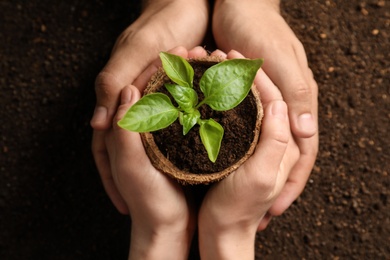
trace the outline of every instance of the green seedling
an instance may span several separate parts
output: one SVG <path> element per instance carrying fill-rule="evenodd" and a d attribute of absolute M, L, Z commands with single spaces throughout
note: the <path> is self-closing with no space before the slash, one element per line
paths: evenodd
<path fill-rule="evenodd" d="M 125 115 L 118 123 L 119 127 L 135 132 L 150 132 L 160 130 L 166 128 L 178 119 L 183 128 L 183 135 L 185 135 L 197 124 L 200 126 L 199 131 L 201 139 L 211 161 L 215 162 L 218 156 L 224 132 L 223 128 L 219 123 L 212 119 L 202 119 L 198 109 L 203 105 L 207 105 L 216 111 L 224 111 L 232 109 L 241 103 L 248 94 L 250 90 L 257 72 L 263 63 L 262 59 L 251 60 L 247 59 L 233 59 L 224 61 L 212 66 L 205 71 L 199 83 L 200 89 L 204 95 L 204 99 L 199 102 L 197 93 L 193 88 L 193 83 L 194 71 L 191 65 L 182 57 L 163 52 L 160 55 L 164 71 L 174 84 L 165 84 L 166 88 L 178 105 L 178 107 L 174 106 L 168 95 L 161 93 L 154 93 L 145 95 L 130 108 Z"/>

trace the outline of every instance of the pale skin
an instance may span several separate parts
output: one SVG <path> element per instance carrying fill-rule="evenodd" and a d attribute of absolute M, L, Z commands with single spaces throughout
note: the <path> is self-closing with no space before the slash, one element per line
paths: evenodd
<path fill-rule="evenodd" d="M 256 232 L 263 221 L 267 213 L 282 192 L 291 170 L 299 159 L 299 149 L 291 133 L 286 103 L 282 101 L 281 93 L 268 77 L 263 70 L 259 70 L 255 82 L 261 96 L 265 115 L 262 123 L 261 136 L 255 152 L 239 169 L 222 181 L 214 185 L 207 193 L 203 201 L 198 215 L 199 243 L 200 254 L 202 259 L 254 259 L 254 243 Z M 225 58 L 245 58 L 242 54 L 235 51 L 230 51 Z"/>
<path fill-rule="evenodd" d="M 153 167 L 146 154 L 139 134 L 127 131 L 118 127 L 117 123 L 123 116 L 130 106 L 140 98 L 141 94 L 135 86 L 129 85 L 122 90 L 120 105 L 117 113 L 113 120 L 113 128 L 106 134 L 106 144 L 109 151 L 113 180 L 132 218 L 132 235 L 129 259 L 186 259 L 194 229 L 197 224 L 199 231 L 199 248 L 202 259 L 254 259 L 254 240 L 258 225 L 282 190 L 291 169 L 298 160 L 299 150 L 291 134 L 286 105 L 282 100 L 281 93 L 261 69 L 256 78 L 256 84 L 261 95 L 265 114 L 262 125 L 262 134 L 254 155 L 229 177 L 214 185 L 207 193 L 197 214 L 191 206 L 180 185 Z M 182 46 L 170 51 L 184 57 L 198 57 L 208 55 L 203 48 L 197 47 L 187 52 Z M 225 54 L 219 50 L 211 54 L 229 58 L 244 58 L 241 54 L 235 51 Z M 152 73 L 159 61 L 157 60 L 145 73 Z"/>
<path fill-rule="evenodd" d="M 129 254 L 129 259 L 187 259 L 191 242 L 196 225 L 196 213 L 187 199 L 181 186 L 175 181 L 154 168 L 145 152 L 140 135 L 120 128 L 117 124 L 132 104 L 141 98 L 140 90 L 132 84 L 124 88 L 121 93 L 120 105 L 116 114 L 113 119 L 113 127 L 106 133 L 104 141 L 107 148 L 111 167 L 108 170 L 119 196 L 123 202 L 126 211 L 130 214 L 132 223 L 131 234 L 131 242 Z M 203 48 L 195 48 L 189 52 L 183 47 L 178 47 L 169 52 L 187 58 L 207 54 Z M 161 64 L 159 60 L 155 60 L 142 75 L 145 79 L 150 77 Z M 137 83 L 142 85 L 146 84 L 138 79 Z"/>
<path fill-rule="evenodd" d="M 225 51 L 234 49 L 240 52 L 246 57 L 250 58 L 263 57 L 265 61 L 263 70 L 280 90 L 284 101 L 288 104 L 291 130 L 299 146 L 300 152 L 300 158 L 290 173 L 287 181 L 280 196 L 274 203 L 258 229 L 263 230 L 267 225 L 271 216 L 277 216 L 283 213 L 301 193 L 311 172 L 318 150 L 318 127 L 317 104 L 318 87 L 308 66 L 304 48 L 280 14 L 279 9 L 280 1 L 272 0 L 257 1 L 247 0 L 240 1 L 228 0 L 217 0 L 213 17 L 213 32 L 218 48 Z"/>
<path fill-rule="evenodd" d="M 111 152 L 105 141 L 112 126 L 112 119 L 118 108 L 120 94 L 125 86 L 132 85 L 142 92 L 146 84 L 149 74 L 155 70 L 157 63 L 152 62 L 157 59 L 159 51 L 166 51 L 178 45 L 191 48 L 201 43 L 206 32 L 208 23 L 212 23 L 213 35 L 218 48 L 225 51 L 236 49 L 249 58 L 265 58 L 264 72 L 260 73 L 266 75 L 270 82 L 279 88 L 279 98 L 287 102 L 290 131 L 299 148 L 299 158 L 290 170 L 278 197 L 272 200 L 272 204 L 257 226 L 261 230 L 267 226 L 272 216 L 281 215 L 301 193 L 307 181 L 314 163 L 318 149 L 317 110 L 317 86 L 308 67 L 305 52 L 301 44 L 279 13 L 279 0 L 247 1 L 230 1 L 216 0 L 212 21 L 208 21 L 210 9 L 206 0 L 156 0 L 146 2 L 142 14 L 118 39 L 109 61 L 96 80 L 96 88 L 97 102 L 95 112 L 91 122 L 94 132 L 92 148 L 98 170 L 107 193 L 115 206 L 123 214 L 129 214 L 129 208 L 113 178 Z"/>
<path fill-rule="evenodd" d="M 187 48 L 191 48 L 200 44 L 206 32 L 209 11 L 207 1 L 199 0 L 156 0 L 154 1 L 145 1 L 144 8 L 141 16 L 122 33 L 115 45 L 110 59 L 96 79 L 96 90 L 97 102 L 91 125 L 94 129 L 92 145 L 92 149 L 97 167 L 105 189 L 108 195 L 115 206 L 122 214 L 128 214 L 128 210 L 113 181 L 110 171 L 110 163 L 107 148 L 104 141 L 105 136 L 112 125 L 112 119 L 117 109 L 121 90 L 127 85 L 132 84 L 142 91 L 145 86 L 138 84 L 136 80 L 143 82 L 142 77 L 142 72 L 148 68 L 149 64 L 157 58 L 160 51 L 165 51 L 180 45 Z"/>

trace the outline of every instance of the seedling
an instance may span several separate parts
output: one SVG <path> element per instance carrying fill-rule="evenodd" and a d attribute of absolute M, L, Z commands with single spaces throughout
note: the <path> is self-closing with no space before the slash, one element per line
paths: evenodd
<path fill-rule="evenodd" d="M 160 55 L 164 71 L 174 84 L 165 83 L 165 87 L 172 96 L 178 105 L 178 107 L 174 106 L 169 96 L 162 93 L 154 93 L 145 95 L 130 108 L 125 115 L 118 123 L 119 127 L 135 132 L 152 132 L 166 128 L 178 119 L 183 128 L 183 135 L 185 135 L 197 124 L 200 126 L 199 131 L 201 139 L 211 161 L 215 162 L 218 156 L 224 132 L 223 128 L 218 122 L 213 119 L 202 119 L 198 109 L 203 105 L 207 105 L 216 111 L 226 111 L 232 109 L 241 103 L 248 94 L 250 90 L 257 72 L 263 63 L 262 59 L 251 60 L 247 59 L 233 59 L 224 61 L 212 66 L 206 70 L 200 80 L 199 85 L 200 89 L 204 95 L 204 99 L 199 101 L 198 96 L 193 87 L 193 83 L 194 71 L 190 64 L 182 57 L 163 52 Z"/>

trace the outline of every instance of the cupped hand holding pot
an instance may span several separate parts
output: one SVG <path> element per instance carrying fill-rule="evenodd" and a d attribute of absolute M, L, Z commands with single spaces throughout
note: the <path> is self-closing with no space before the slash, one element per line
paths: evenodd
<path fill-rule="evenodd" d="M 248 58 L 264 58 L 263 70 L 272 81 L 280 90 L 283 96 L 283 100 L 287 103 L 291 130 L 300 150 L 300 158 L 288 176 L 288 180 L 281 193 L 270 209 L 260 228 L 265 228 L 271 217 L 282 214 L 300 194 L 304 188 L 311 172 L 318 152 L 318 121 L 317 111 L 318 107 L 317 100 L 318 88 L 308 64 L 304 48 L 302 44 L 281 15 L 279 6 L 281 1 L 277 0 L 251 1 L 217 0 L 214 9 L 212 23 L 213 35 L 218 48 L 224 51 L 237 50 Z"/>
<path fill-rule="evenodd" d="M 279 10 L 280 0 L 256 1 L 242 1 L 216 0 L 212 17 L 212 26 L 213 36 L 218 48 L 227 51 L 234 49 L 239 51 L 248 58 L 265 58 L 264 70 L 273 82 L 278 86 L 288 106 L 290 125 L 293 135 L 299 146 L 300 158 L 290 173 L 286 184 L 278 199 L 274 203 L 261 224 L 260 229 L 264 228 L 269 221 L 271 216 L 281 215 L 301 193 L 312 169 L 318 150 L 317 95 L 317 85 L 308 66 L 304 48 L 281 15 Z M 183 45 L 188 49 L 201 43 L 204 39 L 209 21 L 209 3 L 205 0 L 182 0 L 176 1 L 164 0 L 144 1 L 142 12 L 139 18 L 120 35 L 113 49 L 110 59 L 96 79 L 96 90 L 97 102 L 91 124 L 94 129 L 92 148 L 96 163 L 107 193 L 118 210 L 124 214 L 128 213 L 127 207 L 113 184 L 109 170 L 110 165 L 104 140 L 118 105 L 119 95 L 124 86 L 131 84 L 142 90 L 146 83 L 146 78 L 141 76 L 151 62 L 157 58 L 160 51 L 165 51 L 179 45 Z"/>
<path fill-rule="evenodd" d="M 109 169 L 110 165 L 104 140 L 105 136 L 112 125 L 112 119 L 118 107 L 121 90 L 126 86 L 132 84 L 142 91 L 145 86 L 135 82 L 153 60 L 157 59 L 160 51 L 166 51 L 180 45 L 190 48 L 199 45 L 202 41 L 207 29 L 209 14 L 209 6 L 206 0 L 181 0 L 177 1 L 165 0 L 156 0 L 154 1 L 143 1 L 142 13 L 137 20 L 133 23 L 118 37 L 109 60 L 97 77 L 95 85 L 97 102 L 91 124 L 94 130 L 92 144 L 92 150 L 99 173 L 103 182 L 104 187 L 108 195 L 115 206 L 121 213 L 128 214 L 128 210 L 126 205 L 119 195 L 113 183 Z"/>
<path fill-rule="evenodd" d="M 108 193 L 114 197 L 113 201 L 120 201 L 125 209 L 130 215 L 132 223 L 129 259 L 138 259 L 142 258 L 153 259 L 163 258 L 168 259 L 186 259 L 188 254 L 193 234 L 196 224 L 196 214 L 187 198 L 181 185 L 177 182 L 153 167 L 146 153 L 139 133 L 131 132 L 120 128 L 117 123 L 131 106 L 141 98 L 140 90 L 133 85 L 129 85 L 122 89 L 120 104 L 112 123 L 113 127 L 105 134 L 104 144 L 107 149 L 107 163 L 109 167 L 105 169 L 106 179 L 102 179 Z M 188 58 L 207 55 L 206 51 L 200 46 L 188 51 L 183 47 L 178 47 L 171 49 L 170 53 Z M 156 58 L 134 83 L 143 87 L 161 64 L 160 60 Z"/>
<path fill-rule="evenodd" d="M 259 70 L 255 83 L 260 93 L 264 110 L 264 115 L 260 139 L 255 152 L 243 165 L 225 179 L 213 185 L 207 193 L 202 203 L 198 217 L 199 238 L 200 250 L 202 259 L 254 259 L 254 245 L 255 235 L 261 222 L 284 188 L 290 172 L 298 160 L 299 156 L 299 149 L 292 136 L 290 129 L 287 107 L 283 100 L 280 92 L 264 72 Z M 244 58 L 238 52 L 231 51 L 226 58 Z"/>
<path fill-rule="evenodd" d="M 198 215 L 187 200 L 181 187 L 176 182 L 154 168 L 147 157 L 139 134 L 118 128 L 117 123 L 131 105 L 140 98 L 140 93 L 133 85 L 123 89 L 121 104 L 113 123 L 114 127 L 107 135 L 106 142 L 111 166 L 110 171 L 118 194 L 128 207 L 132 220 L 132 242 L 129 254 L 135 256 L 142 252 L 152 255 L 156 252 L 172 253 L 171 259 L 185 257 L 188 251 L 196 220 L 198 218 L 200 252 L 204 259 L 217 259 L 235 255 L 240 259 L 253 258 L 255 234 L 260 223 L 284 187 L 289 174 L 299 157 L 299 150 L 291 134 L 286 104 L 282 100 L 281 93 L 263 71 L 259 70 L 255 82 L 262 98 L 265 114 L 262 125 L 262 133 L 255 152 L 240 168 L 225 179 L 211 186 L 202 203 Z M 184 57 L 201 57 L 208 54 L 200 46 L 187 52 L 182 46 L 170 51 Z M 138 83 L 143 85 L 142 78 L 146 79 L 156 70 L 159 61 L 155 61 L 144 73 Z M 243 58 L 242 54 L 232 51 L 226 55 L 219 50 L 211 55 L 219 55 L 228 58 Z"/>
<path fill-rule="evenodd" d="M 140 93 L 136 87 L 129 85 L 122 90 L 120 106 L 114 119 L 113 127 L 107 134 L 105 140 L 111 166 L 110 171 L 114 185 L 129 211 L 132 223 L 131 232 L 131 242 L 129 259 L 158 259 L 162 257 L 166 259 L 184 259 L 188 254 L 195 226 L 194 214 L 189 206 L 181 186 L 176 182 L 154 168 L 146 154 L 139 134 L 122 129 L 117 124 L 129 108 L 133 104 L 140 98 Z"/>

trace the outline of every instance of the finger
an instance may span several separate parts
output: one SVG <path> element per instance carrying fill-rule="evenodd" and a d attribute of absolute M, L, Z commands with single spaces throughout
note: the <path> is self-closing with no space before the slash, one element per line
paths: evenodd
<path fill-rule="evenodd" d="M 282 101 L 277 100 L 272 102 L 267 106 L 262 124 L 262 133 L 258 144 L 254 153 L 244 165 L 245 169 L 245 175 L 249 183 L 264 183 L 266 189 L 269 189 L 270 195 L 277 184 L 276 182 L 283 182 L 287 177 L 287 173 L 280 171 L 280 166 L 290 139 L 290 131 L 286 104 Z M 268 194 L 265 190 L 263 194 Z M 283 174 L 283 176 L 278 176 L 279 174 Z"/>
<path fill-rule="evenodd" d="M 129 131 L 120 127 L 118 124 L 118 121 L 121 120 L 131 106 L 137 102 L 140 99 L 141 95 L 137 87 L 133 86 L 134 85 L 129 85 L 124 88 L 121 95 L 121 105 L 119 106 L 117 114 L 115 115 L 113 124 L 114 126 L 114 130 L 116 133 L 115 137 L 117 138 L 116 142 L 122 144 L 131 144 L 124 149 L 126 149 L 126 153 L 129 158 L 139 158 L 139 159 L 147 157 L 139 133 Z M 112 153 L 116 152 L 113 148 Z M 111 150 L 109 150 L 109 151 L 111 155 Z"/>
<path fill-rule="evenodd" d="M 245 58 L 241 53 L 235 50 L 231 50 L 227 53 L 227 57 L 225 58 L 230 59 L 236 59 Z"/>
<path fill-rule="evenodd" d="M 277 100 L 284 100 L 280 91 L 266 74 L 263 69 L 259 69 L 254 80 L 254 83 L 258 89 L 262 104 L 265 106 L 272 101 Z M 229 59 L 240 58 L 244 58 L 244 56 L 238 52 L 234 50 L 232 50 L 227 54 L 227 58 Z"/>
<path fill-rule="evenodd" d="M 103 69 L 98 75 L 95 82 L 96 104 L 94 114 L 91 120 L 91 125 L 94 129 L 101 130 L 108 129 L 111 125 L 112 119 L 118 106 L 120 93 L 124 86 L 133 83 L 136 78 L 147 66 L 151 62 L 157 57 L 158 53 L 150 51 L 145 44 L 141 44 L 134 39 L 123 45 L 123 39 L 119 38 L 109 61 Z M 133 46 L 130 48 L 126 46 Z"/>
<path fill-rule="evenodd" d="M 197 46 L 192 49 L 188 51 L 188 58 L 193 58 L 206 57 L 208 55 L 206 50 L 202 47 L 201 46 Z"/>
<path fill-rule="evenodd" d="M 133 85 L 137 87 L 138 89 L 143 90 L 144 90 L 153 74 L 156 73 L 159 68 L 161 68 L 162 64 L 160 58 L 158 58 L 153 61 L 150 64 L 137 78 L 134 82 Z M 181 46 L 179 46 L 167 51 L 172 54 L 173 54 L 187 58 L 188 54 L 188 53 L 187 49 Z"/>
<path fill-rule="evenodd" d="M 313 137 L 308 139 L 301 139 L 298 144 L 301 152 L 298 162 L 295 164 L 281 193 L 275 201 L 269 211 L 273 216 L 277 216 L 282 214 L 298 197 L 302 192 L 310 175 L 315 162 L 318 149 L 318 134 Z"/>
<path fill-rule="evenodd" d="M 299 147 L 300 156 L 298 161 L 292 169 L 287 182 L 280 195 L 277 199 L 273 205 L 270 210 L 271 214 L 276 216 L 282 214 L 297 198 L 302 192 L 305 186 L 310 175 L 316 159 L 318 151 L 318 146 L 319 142 L 318 137 L 318 131 L 315 135 L 309 138 L 295 138 L 296 142 Z M 313 100 L 314 105 L 315 103 L 315 108 L 314 113 L 317 118 L 317 100 Z M 314 79 L 312 79 L 314 83 L 315 85 Z M 317 94 L 315 92 L 315 97 Z"/>
<path fill-rule="evenodd" d="M 93 140 L 93 148 L 95 160 L 104 188 L 109 197 L 116 208 L 123 214 L 128 214 L 128 209 L 126 204 L 119 192 L 115 184 L 111 171 L 109 157 L 107 152 L 105 143 L 106 131 L 94 131 Z M 131 92 L 128 87 L 123 89 L 121 97 L 121 105 L 118 109 L 117 117 L 123 117 L 127 110 L 132 96 L 132 92 Z M 139 98 L 139 93 L 137 89 L 135 89 L 136 94 L 133 95 L 134 99 Z M 119 129 L 116 123 L 114 123 L 114 129 Z M 112 149 L 111 153 L 114 153 L 115 149 Z"/>
<path fill-rule="evenodd" d="M 123 129 L 118 126 L 117 122 L 122 119 L 131 106 L 135 103 L 140 99 L 141 95 L 139 91 L 136 87 L 132 85 L 129 85 L 124 88 L 123 89 L 121 95 L 121 103 L 118 109 L 116 116 L 114 117 L 113 126 L 114 124 L 114 129 L 118 130 L 122 130 Z"/>
<path fill-rule="evenodd" d="M 222 59 L 226 59 L 227 58 L 227 54 L 221 50 L 218 49 L 214 51 L 209 55 L 212 56 L 218 56 L 222 58 Z"/>
<path fill-rule="evenodd" d="M 105 131 L 99 131 L 95 130 L 93 134 L 92 149 L 95 162 L 101 179 L 105 190 L 110 199 L 119 212 L 123 214 L 129 214 L 128 209 L 126 204 L 117 189 L 112 177 L 109 160 L 105 144 L 104 137 L 106 135 Z"/>
<path fill-rule="evenodd" d="M 255 78 L 254 83 L 256 86 L 260 96 L 263 106 L 265 106 L 272 101 L 277 100 L 283 100 L 282 95 L 280 91 L 262 69 L 260 69 L 257 73 L 256 77 Z"/>
<path fill-rule="evenodd" d="M 305 138 L 313 136 L 317 131 L 317 125 L 315 112 L 316 106 L 316 92 L 317 87 L 314 81 L 307 78 L 308 72 L 304 72 L 309 68 L 304 64 L 308 64 L 305 61 L 302 66 L 300 61 L 303 58 L 297 58 L 295 52 L 291 51 L 292 52 L 284 52 L 282 57 L 278 57 L 278 55 L 273 59 L 266 60 L 263 69 L 280 89 L 289 108 L 289 113 L 291 124 L 291 128 L 295 136 Z"/>
<path fill-rule="evenodd" d="M 109 72 L 101 72 L 97 78 L 95 82 L 95 86 L 96 98 L 97 99 L 95 108 L 93 116 L 90 123 L 92 127 L 96 130 L 106 130 L 110 127 L 112 118 L 115 112 L 118 102 L 118 97 L 122 86 L 120 82 L 117 77 Z"/>
<path fill-rule="evenodd" d="M 265 229 L 271 221 L 272 219 L 272 215 L 267 212 L 263 218 L 261 220 L 258 226 L 258 227 L 257 231 L 261 231 L 265 230 Z"/>
<path fill-rule="evenodd" d="M 151 164 L 149 159 L 145 151 L 140 134 L 136 132 L 129 131 L 120 127 L 117 122 L 122 119 L 130 108 L 140 99 L 141 95 L 137 87 L 130 85 L 122 89 L 121 98 L 121 104 L 118 109 L 118 111 L 114 118 L 114 143 L 109 138 L 106 143 L 111 162 L 111 163 L 116 162 L 117 170 L 123 165 L 123 158 L 125 158 L 127 166 L 132 166 L 124 171 L 119 170 L 113 177 L 116 184 L 121 194 L 128 198 L 130 194 L 136 192 L 134 189 L 128 190 L 127 186 L 122 184 L 130 183 L 134 186 L 143 187 L 146 183 L 150 184 L 162 176 L 164 177 L 158 181 L 160 186 L 158 187 L 164 187 L 164 181 L 172 185 L 168 176 L 160 175 Z M 141 176 L 130 169 L 134 167 L 134 164 L 146 174 Z M 116 146 L 112 144 L 118 144 Z M 181 191 L 179 188 L 177 191 Z"/>

